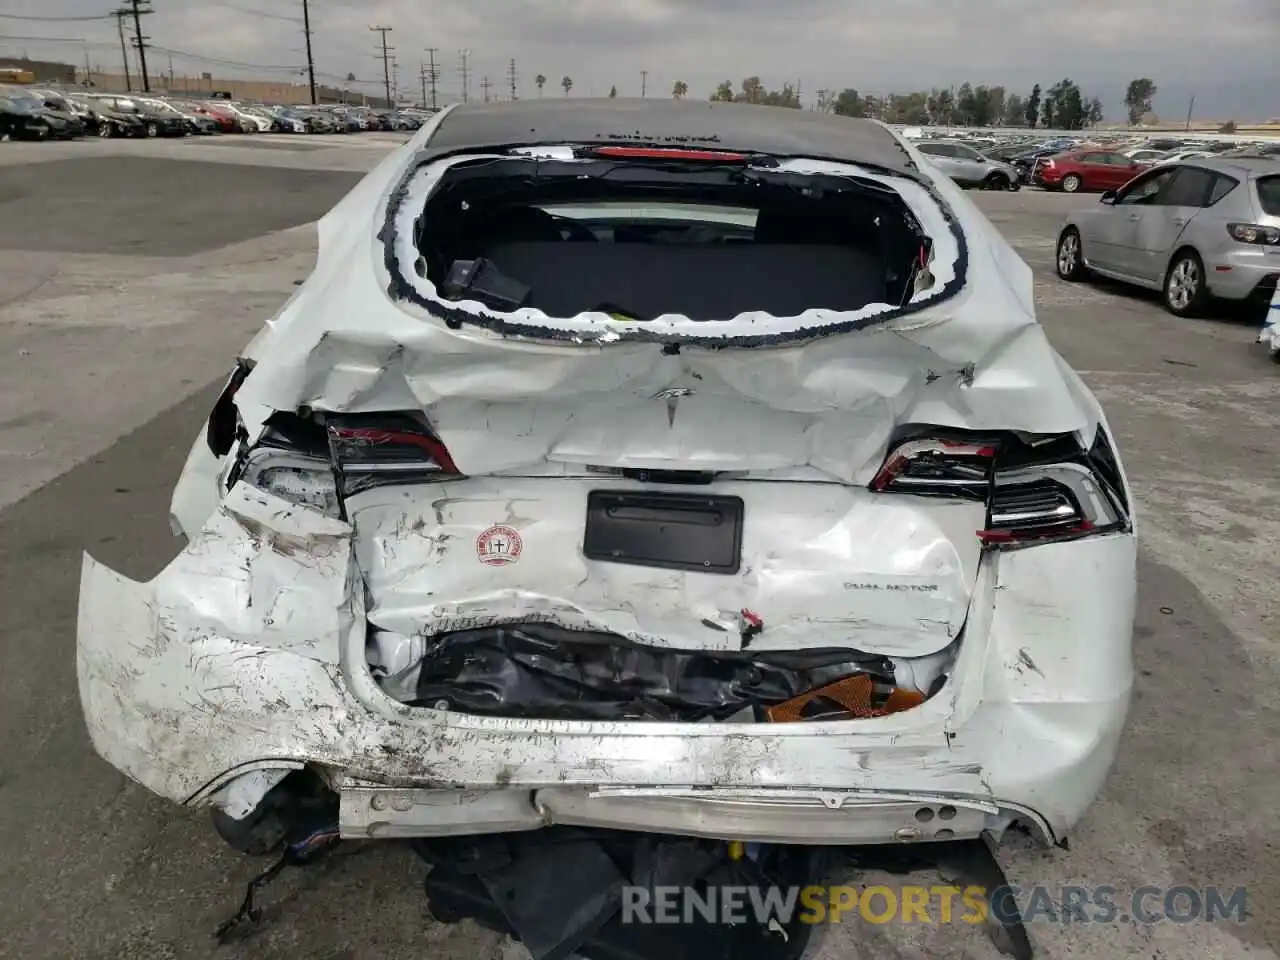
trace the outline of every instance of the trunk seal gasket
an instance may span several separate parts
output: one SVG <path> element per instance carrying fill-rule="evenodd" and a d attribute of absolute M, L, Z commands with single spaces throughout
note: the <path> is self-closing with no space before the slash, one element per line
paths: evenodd
<path fill-rule="evenodd" d="M 959 293 L 967 281 L 969 257 L 964 235 L 953 212 L 938 194 L 933 184 L 910 178 L 913 182 L 922 187 L 939 207 L 957 245 L 954 277 L 944 285 L 939 293 L 924 304 L 899 306 L 861 318 L 781 333 L 747 337 L 674 335 L 640 328 L 619 330 L 613 327 L 596 335 L 552 330 L 542 326 L 510 322 L 502 316 L 448 307 L 422 296 L 402 274 L 396 254 L 396 217 L 408 196 L 410 183 L 424 166 L 454 156 L 467 155 L 468 149 L 434 155 L 424 150 L 402 175 L 388 199 L 383 226 L 376 236 L 383 244 L 384 263 L 390 278 L 387 292 L 392 302 L 410 302 L 456 331 L 469 324 L 505 337 L 547 342 L 570 342 L 578 344 L 646 343 L 676 348 L 686 346 L 709 349 L 762 347 L 796 343 L 866 329 L 944 302 Z M 511 150 L 541 146 L 537 143 L 511 143 L 500 149 Z M 634 146 L 655 146 L 651 143 L 637 141 Z M 857 163 L 849 159 L 831 162 Z M 779 161 L 792 158 L 775 156 Z"/>

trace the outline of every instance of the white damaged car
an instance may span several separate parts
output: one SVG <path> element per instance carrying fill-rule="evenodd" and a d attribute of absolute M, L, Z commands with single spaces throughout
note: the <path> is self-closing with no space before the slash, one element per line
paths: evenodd
<path fill-rule="evenodd" d="M 192 448 L 170 511 L 186 547 L 153 581 L 135 583 L 86 556 L 79 597 L 78 672 L 83 711 L 97 752 L 137 782 L 178 804 L 213 807 L 221 834 L 241 850 L 270 849 L 302 821 L 345 837 L 422 837 L 519 831 L 560 824 L 748 841 L 837 845 L 995 837 L 1016 822 L 1048 843 L 1062 843 L 1100 789 L 1117 749 L 1130 697 L 1136 546 L 1131 496 L 1103 411 L 1036 322 L 1031 271 L 955 184 L 879 123 L 737 104 L 610 100 L 535 101 L 445 109 L 385 160 L 322 220 L 316 270 L 247 348 Z"/>

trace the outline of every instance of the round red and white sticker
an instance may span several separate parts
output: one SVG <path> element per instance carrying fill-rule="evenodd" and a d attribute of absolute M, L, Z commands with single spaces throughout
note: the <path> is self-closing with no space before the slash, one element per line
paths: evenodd
<path fill-rule="evenodd" d="M 493 525 L 477 536 L 476 545 L 477 556 L 481 563 L 492 566 L 505 566 L 517 562 L 523 549 L 522 538 L 516 530 L 507 525 Z"/>

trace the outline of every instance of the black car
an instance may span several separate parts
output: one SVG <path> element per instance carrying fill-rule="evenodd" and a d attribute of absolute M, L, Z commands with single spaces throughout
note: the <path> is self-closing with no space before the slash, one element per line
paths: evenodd
<path fill-rule="evenodd" d="M 83 125 L 68 116 L 46 109 L 40 101 L 33 98 L 0 95 L 0 140 L 17 139 L 45 140 L 52 139 L 70 139 L 84 135 Z"/>
<path fill-rule="evenodd" d="M 137 136 L 142 135 L 142 125 L 138 118 L 112 110 L 104 104 L 95 103 L 73 98 L 66 98 L 54 93 L 43 94 L 46 107 L 66 113 L 72 113 L 83 124 L 88 135 L 103 138 Z"/>
<path fill-rule="evenodd" d="M 106 95 L 94 97 L 95 103 L 114 112 L 136 118 L 141 127 L 142 135 L 149 138 L 162 137 L 181 137 L 189 135 L 192 131 L 192 126 L 185 117 L 175 111 L 162 110 L 143 102 L 139 102 L 127 97 Z"/>
<path fill-rule="evenodd" d="M 168 137 L 185 137 L 193 131 L 191 125 L 186 118 L 178 114 L 153 108 L 145 104 L 136 104 L 133 111 L 141 122 L 145 136 L 151 138 L 163 136 Z"/>

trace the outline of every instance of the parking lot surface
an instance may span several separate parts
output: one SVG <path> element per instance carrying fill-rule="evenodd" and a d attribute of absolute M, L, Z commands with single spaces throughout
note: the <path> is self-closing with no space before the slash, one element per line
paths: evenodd
<path fill-rule="evenodd" d="M 265 892 L 262 930 L 241 946 L 215 948 L 212 931 L 239 906 L 244 882 L 266 865 L 234 855 L 215 837 L 205 814 L 184 811 L 151 797 L 96 758 L 84 732 L 74 674 L 74 634 L 79 566 L 83 549 L 135 579 L 152 577 L 176 551 L 165 518 L 173 481 L 236 353 L 312 267 L 315 219 L 380 158 L 396 138 L 346 143 L 335 137 L 277 146 L 111 141 L 0 147 L 0 654 L 0 956 L 30 958 L 486 958 L 518 955 L 498 937 L 470 925 L 442 926 L 427 917 L 420 886 L 424 871 L 410 850 L 393 844 L 343 847 L 318 866 L 284 875 Z M 1026 191 L 973 196 L 1035 270 L 1040 316 L 1057 348 L 1100 396 L 1116 431 L 1140 504 L 1140 598 L 1135 645 L 1138 676 L 1128 732 L 1110 782 L 1065 851 L 1043 852 L 1014 842 L 999 855 L 1015 885 L 1247 886 L 1247 923 L 1030 925 L 1039 957 L 1263 958 L 1280 947 L 1280 858 L 1270 821 L 1280 789 L 1280 490 L 1274 429 L 1280 421 L 1280 371 L 1252 341 L 1256 329 L 1243 319 L 1179 320 L 1165 313 L 1154 296 L 1111 286 L 1066 285 L 1052 274 L 1055 227 L 1064 211 L 1097 199 Z M 970 927 L 877 926 L 854 920 L 828 930 L 819 955 L 832 958 L 996 957 L 982 930 Z"/>

